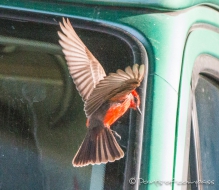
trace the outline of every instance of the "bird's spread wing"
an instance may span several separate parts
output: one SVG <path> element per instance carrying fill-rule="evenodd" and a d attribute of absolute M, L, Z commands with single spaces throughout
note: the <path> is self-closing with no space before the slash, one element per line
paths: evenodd
<path fill-rule="evenodd" d="M 63 17 L 63 25 L 61 22 L 60 25 L 62 32 L 58 32 L 58 34 L 60 38 L 59 42 L 63 49 L 69 70 L 70 74 L 72 77 L 77 89 L 82 97 L 83 101 L 86 101 L 92 92 L 93 90 L 99 82 L 101 80 L 106 76 L 104 69 L 98 61 L 92 54 L 84 44 L 78 36 L 74 30 L 69 20 L 67 18 L 67 22 Z"/>
<path fill-rule="evenodd" d="M 116 73 L 111 73 L 102 80 L 99 83 L 93 91 L 88 99 L 85 103 L 85 112 L 87 117 L 91 116 L 102 104 L 108 100 L 111 101 L 117 101 L 124 97 L 137 87 L 139 86 L 144 76 L 145 72 L 145 67 L 143 64 L 139 66 L 138 64 L 134 64 L 132 69 L 130 66 L 126 67 L 125 71 L 118 69 Z"/>

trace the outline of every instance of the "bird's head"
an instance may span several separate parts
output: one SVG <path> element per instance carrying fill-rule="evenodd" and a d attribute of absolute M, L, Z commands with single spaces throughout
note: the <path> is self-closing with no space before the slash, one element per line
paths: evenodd
<path fill-rule="evenodd" d="M 140 103 L 140 98 L 138 94 L 134 89 L 131 93 L 132 97 L 130 107 L 131 108 L 137 111 L 138 111 L 139 114 L 142 114 L 140 108 L 139 109 Z"/>

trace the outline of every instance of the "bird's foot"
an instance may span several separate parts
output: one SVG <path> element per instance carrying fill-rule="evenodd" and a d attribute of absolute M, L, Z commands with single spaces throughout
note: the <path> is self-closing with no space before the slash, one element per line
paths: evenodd
<path fill-rule="evenodd" d="M 121 140 L 121 136 L 116 132 L 117 131 L 111 130 L 114 136 L 120 140 Z"/>

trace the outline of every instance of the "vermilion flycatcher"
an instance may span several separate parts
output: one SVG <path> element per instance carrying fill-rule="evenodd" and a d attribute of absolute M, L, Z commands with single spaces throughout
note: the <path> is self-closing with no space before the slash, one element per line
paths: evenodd
<path fill-rule="evenodd" d="M 63 24 L 59 22 L 62 32 L 57 32 L 61 40 L 59 42 L 63 49 L 69 70 L 75 84 L 84 102 L 84 109 L 87 119 L 87 124 L 88 130 L 86 136 L 75 156 L 72 162 L 75 167 L 85 166 L 91 164 L 97 164 L 111 162 L 118 160 L 124 156 L 124 153 L 118 144 L 110 127 L 115 121 L 119 118 L 130 108 L 140 111 L 139 107 L 140 101 L 139 96 L 135 90 L 135 88 L 139 86 L 145 74 L 145 66 L 143 65 L 134 64 L 132 68 L 129 66 L 125 68 L 125 72 L 119 69 L 114 73 L 110 73 L 107 77 L 104 70 L 98 61 L 83 43 L 74 30 L 69 20 L 63 19 Z"/>

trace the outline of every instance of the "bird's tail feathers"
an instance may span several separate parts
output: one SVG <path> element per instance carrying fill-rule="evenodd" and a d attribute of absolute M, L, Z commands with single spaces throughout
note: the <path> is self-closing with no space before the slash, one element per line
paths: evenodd
<path fill-rule="evenodd" d="M 112 162 L 121 158 L 124 157 L 124 153 L 117 142 L 112 132 L 109 128 L 101 126 L 102 127 L 96 127 L 89 129 L 84 140 L 81 145 L 74 158 L 72 162 L 73 166 L 78 167 L 87 166 L 85 165 L 93 164 L 99 164 L 103 163 Z"/>

